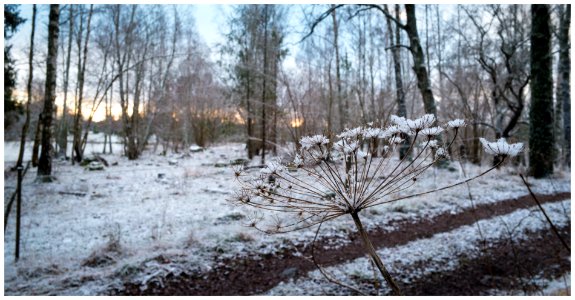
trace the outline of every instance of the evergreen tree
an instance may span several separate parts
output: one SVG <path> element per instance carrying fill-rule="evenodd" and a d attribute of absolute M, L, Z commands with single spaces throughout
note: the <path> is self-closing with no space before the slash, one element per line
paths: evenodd
<path fill-rule="evenodd" d="M 15 62 L 10 55 L 11 45 L 7 45 L 6 41 L 9 40 L 18 29 L 18 28 L 25 20 L 19 16 L 18 5 L 4 5 L 4 38 L 5 42 L 4 53 L 4 105 L 5 119 L 4 123 L 5 129 L 10 127 L 12 118 L 8 116 L 12 113 L 22 114 L 22 106 L 15 101 L 12 96 L 16 83 L 16 71 L 14 67 Z"/>
<path fill-rule="evenodd" d="M 531 94 L 529 152 L 529 158 L 531 170 L 531 174 L 536 178 L 545 177 L 553 173 L 553 99 L 552 95 L 553 91 L 552 72 L 551 38 L 550 15 L 548 5 L 531 5 L 532 22 L 531 41 Z"/>

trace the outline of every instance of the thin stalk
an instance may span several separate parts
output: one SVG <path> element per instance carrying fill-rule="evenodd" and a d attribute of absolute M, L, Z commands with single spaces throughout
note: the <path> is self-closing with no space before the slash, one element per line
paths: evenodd
<path fill-rule="evenodd" d="M 538 207 L 545 217 L 547 221 L 550 225 L 553 231 L 560 241 L 565 248 L 569 251 L 570 251 L 570 247 L 569 246 L 563 238 L 562 238 L 557 229 L 543 208 L 541 204 L 531 189 L 526 180 L 522 174 L 520 174 L 520 176 L 528 190 L 530 194 L 535 201 L 538 206 Z"/>
<path fill-rule="evenodd" d="M 377 254 L 375 249 L 368 236 L 358 216 L 357 212 L 352 212 L 351 215 L 359 232 L 365 248 L 386 281 L 392 289 L 397 296 L 402 295 L 401 291 L 383 264 L 383 263 Z"/>

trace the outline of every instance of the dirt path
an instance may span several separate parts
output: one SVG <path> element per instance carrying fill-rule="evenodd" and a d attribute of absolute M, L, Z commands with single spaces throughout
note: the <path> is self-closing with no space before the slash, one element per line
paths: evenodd
<path fill-rule="evenodd" d="M 286 252 L 279 255 L 270 255 L 257 260 L 253 259 L 223 260 L 224 266 L 215 268 L 208 273 L 202 274 L 188 274 L 184 273 L 178 276 L 168 275 L 163 281 L 163 287 L 155 283 L 150 284 L 143 292 L 138 284 L 126 283 L 123 290 L 114 290 L 109 293 L 113 295 L 250 295 L 262 293 L 277 285 L 281 281 L 301 276 L 315 269 L 314 264 L 303 257 L 312 255 L 308 246 L 298 249 L 304 256 L 291 252 Z M 524 196 L 519 198 L 506 200 L 491 204 L 478 205 L 473 209 L 467 209 L 455 215 L 448 212 L 429 219 L 414 221 L 407 220 L 391 223 L 397 230 L 389 232 L 379 229 L 370 231 L 370 238 L 376 248 L 391 247 L 405 244 L 413 240 L 430 237 L 438 233 L 451 231 L 456 228 L 474 223 L 478 220 L 511 213 L 515 210 L 535 206 L 533 199 L 529 196 Z M 360 240 L 355 237 L 350 244 L 334 249 L 323 250 L 322 245 L 329 244 L 330 240 L 319 240 L 316 245 L 316 255 L 319 263 L 325 266 L 336 265 L 365 255 Z M 571 197 L 571 193 L 559 193 L 552 195 L 539 195 L 538 199 L 542 203 L 562 201 Z M 441 289 L 438 294 L 449 294 Z M 420 289 L 426 290 L 422 281 Z M 541 246 L 550 246 L 548 242 Z"/>
<path fill-rule="evenodd" d="M 503 239 L 481 250 L 481 255 L 475 258 L 459 257 L 459 267 L 454 270 L 445 272 L 437 272 L 414 281 L 402 287 L 403 292 L 407 295 L 420 296 L 444 295 L 473 296 L 488 295 L 493 291 L 500 290 L 504 291 L 515 290 L 521 295 L 541 295 L 541 290 L 533 283 L 542 275 L 546 278 L 558 278 L 570 270 L 570 253 L 561 244 L 551 230 L 528 234 L 528 239 L 513 244 L 509 239 Z M 568 238 L 566 242 L 570 244 L 570 225 L 560 229 L 561 236 Z"/>

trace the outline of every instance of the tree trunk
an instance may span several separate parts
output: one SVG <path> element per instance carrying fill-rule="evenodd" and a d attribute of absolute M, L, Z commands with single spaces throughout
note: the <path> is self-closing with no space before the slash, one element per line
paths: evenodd
<path fill-rule="evenodd" d="M 45 89 L 44 106 L 41 119 L 42 123 L 42 147 L 38 167 L 38 177 L 51 176 L 52 170 L 52 150 L 51 137 L 52 123 L 55 97 L 57 61 L 59 28 L 59 4 L 52 4 L 50 7 L 48 33 L 48 49 L 46 75 Z"/>
<path fill-rule="evenodd" d="M 26 111 L 25 122 L 22 129 L 21 140 L 18 158 L 17 162 L 16 167 L 22 166 L 23 158 L 25 149 L 26 141 L 26 137 L 28 132 L 30 120 L 30 106 L 32 99 L 32 92 L 33 70 L 34 41 L 35 32 L 36 16 L 37 11 L 35 3 L 33 7 L 31 35 L 30 41 L 29 60 L 29 74 L 27 84 L 27 94 Z"/>
<path fill-rule="evenodd" d="M 552 67 L 551 38 L 550 15 L 548 5 L 531 5 L 531 12 L 532 19 L 531 44 L 531 90 L 532 100 L 530 112 L 530 120 L 529 157 L 531 173 L 535 178 L 547 177 L 553 173 L 553 126 Z"/>
<path fill-rule="evenodd" d="M 268 47 L 267 43 L 268 39 L 268 5 L 264 5 L 264 33 L 263 56 L 263 71 L 262 94 L 262 121 L 261 132 L 262 136 L 261 155 L 261 165 L 265 164 L 266 137 L 266 106 L 268 70 Z"/>
<path fill-rule="evenodd" d="M 400 42 L 401 40 L 399 26 L 396 26 L 395 35 L 395 42 L 394 39 L 394 32 L 389 18 L 386 18 L 389 35 L 390 48 L 391 48 L 394 67 L 394 72 L 396 91 L 397 113 L 399 117 L 407 117 L 407 114 L 405 102 L 405 95 L 403 85 L 401 70 L 401 63 L 399 49 Z M 405 140 L 403 144 L 400 146 L 399 153 L 400 160 L 404 158 L 410 145 L 409 136 L 405 134 L 401 135 Z M 395 5 L 395 15 L 396 19 L 399 19 L 399 5 Z M 384 8 L 389 14 L 388 9 L 386 4 Z"/>
<path fill-rule="evenodd" d="M 559 32 L 558 36 L 559 48 L 558 75 L 556 105 L 557 108 L 555 116 L 557 123 L 555 127 L 557 129 L 556 140 L 557 144 L 562 146 L 562 157 L 559 157 L 559 161 L 561 161 L 568 166 L 570 165 L 570 94 L 570 47 L 569 34 L 571 10 L 570 9 L 570 4 L 566 5 L 560 18 Z"/>
<path fill-rule="evenodd" d="M 434 114 L 437 118 L 437 114 L 435 102 L 431 87 L 429 76 L 423 51 L 421 46 L 416 23 L 415 5 L 407 4 L 405 6 L 407 18 L 407 23 L 405 28 L 410 40 L 410 50 L 412 54 L 414 62 L 414 66 L 413 69 L 416 74 L 417 80 L 417 85 L 422 97 L 424 104 L 424 109 L 427 114 Z"/>
<path fill-rule="evenodd" d="M 340 118 L 340 131 L 344 129 L 346 125 L 347 119 L 347 111 L 345 106 L 343 102 L 342 91 L 341 75 L 340 68 L 340 59 L 338 37 L 339 33 L 336 12 L 336 8 L 331 11 L 333 23 L 334 42 L 335 58 L 336 80 L 337 93 L 336 95 L 338 106 Z M 332 5 L 332 8 L 336 6 Z"/>
<path fill-rule="evenodd" d="M 86 29 L 86 36 L 84 41 L 83 50 L 83 58 L 79 62 L 78 85 L 78 98 L 77 102 L 75 119 L 74 124 L 74 128 L 73 149 L 74 153 L 73 157 L 75 162 L 81 162 L 83 158 L 82 139 L 81 140 L 82 129 L 81 122 L 83 121 L 82 110 L 82 105 L 84 85 L 84 79 L 86 67 L 86 63 L 88 55 L 88 46 L 90 34 L 90 30 L 91 20 L 93 12 L 93 5 L 91 5 L 89 11 Z M 81 44 L 81 38 L 82 32 L 77 33 L 80 35 L 79 44 L 79 51 Z"/>
<path fill-rule="evenodd" d="M 40 113 L 38 117 L 38 119 L 34 136 L 34 140 L 31 159 L 33 168 L 38 166 L 39 156 L 39 152 L 41 140 L 42 124 L 42 113 Z"/>
<path fill-rule="evenodd" d="M 251 106 L 251 77 L 248 72 L 246 80 L 247 81 L 246 88 L 246 97 L 247 131 L 248 138 L 247 141 L 247 147 L 248 157 L 250 160 L 253 158 L 255 150 L 254 147 L 254 142 L 252 141 L 252 137 L 254 133 L 253 124 L 252 112 L 253 108 Z"/>
<path fill-rule="evenodd" d="M 64 95 L 63 110 L 59 134 L 59 143 L 60 150 L 59 154 L 66 158 L 67 154 L 68 138 L 68 123 L 67 116 L 68 118 L 67 107 L 67 100 L 69 84 L 69 73 L 71 61 L 72 41 L 73 32 L 74 24 L 74 9 L 75 5 L 69 5 L 69 30 L 68 37 L 67 54 L 65 66 L 64 79 Z"/>

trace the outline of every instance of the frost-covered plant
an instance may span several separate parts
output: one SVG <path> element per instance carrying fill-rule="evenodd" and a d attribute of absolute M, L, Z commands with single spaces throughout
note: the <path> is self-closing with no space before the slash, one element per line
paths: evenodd
<path fill-rule="evenodd" d="M 261 226 L 263 218 L 254 220 L 250 225 L 268 233 L 280 233 L 306 228 L 346 215 L 351 216 L 359 232 L 365 247 L 386 281 L 397 295 L 402 293 L 378 256 L 357 213 L 368 208 L 446 189 L 467 182 L 485 174 L 497 167 L 508 157 L 516 155 L 522 148 L 522 144 L 507 144 L 503 139 L 493 144 L 481 139 L 487 153 L 503 157 L 499 164 L 471 178 L 435 189 L 416 193 L 411 191 L 421 177 L 438 161 L 449 159 L 448 149 L 456 138 L 460 128 L 466 126 L 462 119 L 453 120 L 442 126 L 437 126 L 435 117 L 429 114 L 414 120 L 392 116 L 390 125 L 386 127 L 359 127 L 346 130 L 337 135 L 338 140 L 331 144 L 327 137 L 320 135 L 301 138 L 301 150 L 287 166 L 277 161 L 269 163 L 256 178 L 249 176 L 240 169 L 236 170 L 236 176 L 242 187 L 234 199 L 238 204 L 279 213 L 272 216 L 274 223 Z M 411 136 L 408 152 L 414 152 L 412 157 L 405 156 L 400 161 L 393 154 L 403 141 L 402 134 Z M 452 136 L 448 144 L 440 145 L 438 137 L 447 132 L 451 132 Z M 374 153 L 381 154 L 374 158 Z"/>

